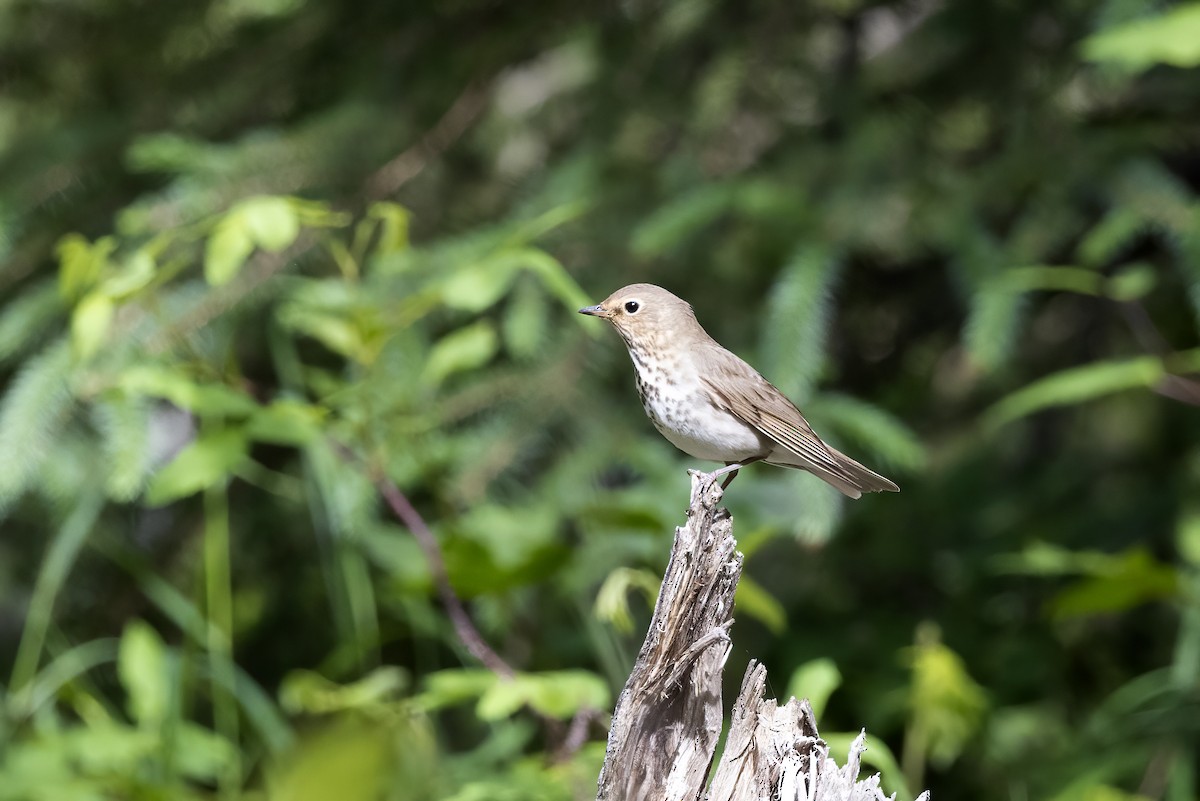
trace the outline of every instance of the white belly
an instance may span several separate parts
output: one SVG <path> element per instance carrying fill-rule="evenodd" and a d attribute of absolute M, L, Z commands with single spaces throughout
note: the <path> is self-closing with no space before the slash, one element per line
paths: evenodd
<path fill-rule="evenodd" d="M 729 413 L 718 409 L 710 403 L 689 362 L 682 360 L 665 370 L 662 363 L 631 352 L 637 374 L 639 392 L 645 412 L 659 432 L 676 447 L 694 458 L 725 462 L 735 462 L 765 453 L 766 444 L 756 430 Z"/>

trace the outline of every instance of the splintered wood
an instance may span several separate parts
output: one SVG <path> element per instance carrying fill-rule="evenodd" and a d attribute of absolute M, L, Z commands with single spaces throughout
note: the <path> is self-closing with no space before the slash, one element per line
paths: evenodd
<path fill-rule="evenodd" d="M 678 529 L 649 629 L 631 674 L 617 702 L 598 785 L 598 801 L 844 801 L 883 801 L 877 775 L 857 782 L 864 737 L 856 739 L 845 766 L 838 768 L 820 737 L 808 702 L 791 699 L 784 707 L 765 697 L 766 668 L 751 661 L 733 711 L 725 748 L 708 793 L 704 794 L 723 722 L 721 683 L 724 665 L 731 648 L 730 629 L 736 589 L 742 566 L 728 511 L 717 506 L 723 493 L 708 477 L 693 473 L 688 523 Z"/>

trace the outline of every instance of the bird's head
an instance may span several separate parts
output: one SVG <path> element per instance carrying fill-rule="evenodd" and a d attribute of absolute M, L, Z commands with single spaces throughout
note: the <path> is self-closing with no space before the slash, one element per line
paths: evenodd
<path fill-rule="evenodd" d="M 699 328 L 690 304 L 659 286 L 644 283 L 630 285 L 619 289 L 599 304 L 580 309 L 579 313 L 602 318 L 608 321 L 631 346 L 641 341 L 656 339 L 664 335 L 683 335 Z"/>

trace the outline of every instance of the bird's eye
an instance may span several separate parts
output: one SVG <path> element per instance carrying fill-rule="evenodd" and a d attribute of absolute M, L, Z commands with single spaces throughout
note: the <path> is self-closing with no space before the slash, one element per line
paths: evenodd
<path fill-rule="evenodd" d="M 636 301 L 629 301 L 624 304 L 625 311 L 629 314 L 634 314 L 640 309 L 640 304 Z"/>

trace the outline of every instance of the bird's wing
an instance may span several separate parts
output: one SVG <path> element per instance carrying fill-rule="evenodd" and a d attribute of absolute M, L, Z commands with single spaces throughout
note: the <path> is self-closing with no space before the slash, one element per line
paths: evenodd
<path fill-rule="evenodd" d="M 825 444 L 814 431 L 797 408 L 785 395 L 750 366 L 735 355 L 717 345 L 707 356 L 711 369 L 709 377 L 702 379 L 719 405 L 787 450 L 797 458 L 793 466 L 811 471 L 851 497 L 858 497 L 861 491 L 899 491 L 895 484 Z"/>
<path fill-rule="evenodd" d="M 776 388 L 755 372 L 750 376 L 717 373 L 721 378 L 702 379 L 722 407 L 807 462 L 833 470 L 838 467 L 838 463 L 795 406 Z"/>

